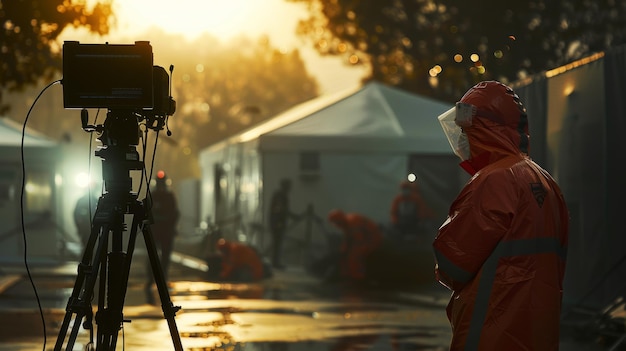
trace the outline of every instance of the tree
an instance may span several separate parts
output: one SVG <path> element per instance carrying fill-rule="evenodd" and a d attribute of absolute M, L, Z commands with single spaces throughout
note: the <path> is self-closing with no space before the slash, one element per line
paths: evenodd
<path fill-rule="evenodd" d="M 170 177 L 175 180 L 199 176 L 198 154 L 202 149 L 267 119 L 296 104 L 317 96 L 318 84 L 308 72 L 297 50 L 284 52 L 273 47 L 268 39 L 263 37 L 256 40 L 243 37 L 224 43 L 207 34 L 191 42 L 178 35 L 167 34 L 157 28 L 136 37 L 150 42 L 153 48 L 154 63 L 167 69 L 170 64 L 175 66 L 172 76 L 172 95 L 177 105 L 175 114 L 168 119 L 168 127 L 172 133 L 170 138 L 163 131 L 159 135 L 154 168 L 167 170 Z M 28 126 L 55 140 L 71 143 L 86 159 L 93 156 L 88 147 L 90 138 L 95 149 L 94 136 L 88 134 L 81 130 L 80 111 L 64 109 L 61 86 L 56 86 L 41 96 L 28 121 Z M 46 83 L 26 88 L 24 93 L 7 93 L 7 101 L 11 101 L 11 116 L 18 122 L 22 123 L 34 99 Z M 98 111 L 89 109 L 90 123 L 103 124 L 107 110 Z M 146 161 L 152 159 L 154 133 L 150 130 Z M 119 39 L 119 42 L 132 42 L 134 39 Z"/>
<path fill-rule="evenodd" d="M 0 33 L 0 94 L 0 103 L 2 103 L 2 92 L 6 90 L 11 91 L 22 90 L 25 86 L 35 84 L 40 79 L 49 79 L 61 69 L 61 52 L 59 44 L 56 39 L 66 26 L 83 27 L 94 33 L 101 34 L 108 33 L 113 15 L 111 11 L 111 0 L 101 0 L 91 8 L 87 7 L 86 0 L 75 1 L 57 0 L 10 0 L 0 2 L 0 22 L 2 26 Z M 8 105 L 0 105 L 0 113 L 4 113 L 8 109 Z"/>
<path fill-rule="evenodd" d="M 199 175 L 197 160 L 200 150 L 265 120 L 296 104 L 317 96 L 318 92 L 317 82 L 307 71 L 298 51 L 283 52 L 273 47 L 266 36 L 255 40 L 243 37 L 224 44 L 209 35 L 203 35 L 191 43 L 171 35 L 157 34 L 152 31 L 156 64 L 167 65 L 174 62 L 173 85 L 173 96 L 177 103 L 177 111 L 169 120 L 169 127 L 173 133 L 171 138 L 160 139 L 157 164 L 175 170 L 177 179 Z"/>
<path fill-rule="evenodd" d="M 318 51 L 323 54 L 345 56 L 351 64 L 369 64 L 372 70 L 369 79 L 376 79 L 415 92 L 455 102 L 473 83 L 481 80 L 494 79 L 509 82 L 565 64 L 582 57 L 626 42 L 626 2 L 622 0 L 577 1 L 569 0 L 502 1 L 498 0 L 465 1 L 453 0 L 401 0 L 379 1 L 343 0 L 286 0 L 307 3 L 311 16 L 300 23 L 298 32 L 311 40 Z"/>

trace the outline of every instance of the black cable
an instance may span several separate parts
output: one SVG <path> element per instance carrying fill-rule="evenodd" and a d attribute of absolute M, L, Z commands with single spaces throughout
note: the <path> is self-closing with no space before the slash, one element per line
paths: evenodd
<path fill-rule="evenodd" d="M 147 186 L 146 197 L 149 201 L 147 202 L 150 207 L 146 210 L 151 212 L 152 202 L 152 196 L 150 188 L 150 181 L 152 178 L 157 151 L 157 147 L 159 136 L 159 130 L 157 130 L 155 139 L 152 157 L 149 170 L 149 177 L 147 180 Z M 144 161 L 144 168 L 146 167 Z M 146 174 L 148 173 L 146 169 Z M 146 145 L 147 147 L 147 143 L 146 141 Z M 145 157 L 144 160 L 145 162 Z"/>
<path fill-rule="evenodd" d="M 150 168 L 150 179 L 152 179 L 152 175 L 153 173 L 155 160 L 156 158 L 158 141 L 160 133 L 160 131 L 158 130 L 154 133 L 156 133 L 155 140 L 152 157 Z"/>
<path fill-rule="evenodd" d="M 93 218 L 94 214 L 92 210 L 93 206 L 92 199 L 93 196 L 91 184 L 92 166 L 92 157 L 91 157 L 93 146 L 93 137 L 92 133 L 89 133 L 88 160 L 88 185 L 87 183 L 89 214 L 89 225 L 90 231 L 89 235 L 92 235 L 93 222 Z M 94 335 L 93 334 L 93 328 L 90 328 L 89 339 L 87 345 L 91 345 L 93 346 Z M 93 125 L 97 126 L 98 117 L 101 109 L 97 109 L 96 114 Z M 93 316 L 90 312 L 85 318 L 89 318 L 89 323 L 92 323 L 93 319 Z M 95 297 L 94 293 L 90 298 L 90 307 Z M 104 185 L 102 181 L 100 194 L 103 194 Z M 91 349 L 87 346 L 86 349 L 87 350 Z"/>
<path fill-rule="evenodd" d="M 141 160 L 143 160 L 140 178 L 140 183 L 139 188 L 137 192 L 138 195 L 141 194 L 144 182 L 146 183 L 146 197 L 147 199 L 149 189 L 149 185 L 148 176 L 146 172 L 145 162 L 147 153 L 148 133 L 148 129 L 147 125 L 144 125 L 144 129 L 142 131 L 141 141 L 141 145 L 142 151 Z"/>
<path fill-rule="evenodd" d="M 88 162 L 88 185 L 87 183 L 89 214 L 89 227 L 92 228 L 93 224 L 93 217 L 94 213 L 92 213 L 93 204 L 92 201 L 92 196 L 93 196 L 91 184 L 91 172 L 92 160 L 91 156 L 93 143 L 93 139 L 90 133 L 89 141 L 88 154 L 89 155 Z M 98 108 L 94 121 L 94 125 L 97 125 L 97 121 L 100 110 Z M 91 230 L 90 233 L 91 235 Z"/>
<path fill-rule="evenodd" d="M 141 160 L 144 160 L 142 170 L 141 168 L 141 173 L 139 189 L 138 188 L 137 194 L 140 194 L 145 180 L 148 188 L 149 188 L 149 183 L 148 176 L 146 172 L 145 161 L 147 153 L 148 135 L 149 128 L 148 128 L 147 124 L 144 124 L 144 128 L 143 133 L 141 138 L 142 142 L 141 144 L 142 150 L 142 155 Z M 147 189 L 146 192 L 148 191 Z"/>
<path fill-rule="evenodd" d="M 43 328 L 43 338 L 44 338 L 42 351 L 46 350 L 47 335 L 45 320 L 41 303 L 37 289 L 31 274 L 28 262 L 28 247 L 25 229 L 24 210 L 24 201 L 26 177 L 26 171 L 24 153 L 24 142 L 27 123 L 32 110 L 39 99 L 46 90 L 55 84 L 61 83 L 61 80 L 56 80 L 45 87 L 39 94 L 33 102 L 30 107 L 23 124 L 20 149 L 21 155 L 22 176 L 22 180 L 20 204 L 20 209 L 22 232 L 24 247 L 24 263 L 28 277 L 34 292 L 38 306 Z"/>

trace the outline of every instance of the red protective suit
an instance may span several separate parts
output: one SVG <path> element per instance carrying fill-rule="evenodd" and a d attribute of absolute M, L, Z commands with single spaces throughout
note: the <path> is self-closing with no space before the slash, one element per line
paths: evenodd
<path fill-rule="evenodd" d="M 433 218 L 434 214 L 423 199 L 415 183 L 405 181 L 401 183 L 401 192 L 392 200 L 390 216 L 392 224 L 400 233 L 416 234 L 419 230 L 419 224 L 421 219 L 429 218 Z"/>
<path fill-rule="evenodd" d="M 343 277 L 358 281 L 366 278 L 366 260 L 369 255 L 380 247 L 382 240 L 382 234 L 377 224 L 370 219 L 362 215 L 355 213 L 344 213 L 338 210 L 333 210 L 329 216 L 329 220 L 343 231 L 344 237 L 340 250 L 342 257 L 340 264 L 340 272 Z"/>
<path fill-rule="evenodd" d="M 461 100 L 500 115 L 501 123 L 479 116 L 475 117 L 471 127 L 463 129 L 469 140 L 471 158 L 462 165 L 474 175 L 451 205 L 447 219 L 440 228 L 433 245 L 435 254 L 437 279 L 453 291 L 447 310 L 453 333 L 450 350 L 512 351 L 521 350 L 559 350 L 559 322 L 568 231 L 568 212 L 559 187 L 549 174 L 529 158 L 525 152 L 528 140 L 525 110 L 514 93 L 499 83 L 490 82 L 483 87 L 475 86 Z M 512 99 L 516 106 L 507 101 Z"/>
<path fill-rule="evenodd" d="M 257 252 L 252 248 L 242 243 L 227 241 L 221 239 L 218 243 L 218 248 L 222 255 L 222 265 L 220 274 L 220 278 L 227 280 L 233 279 L 240 280 L 248 280 L 257 281 L 263 279 L 264 275 L 263 270 L 263 264 Z"/>

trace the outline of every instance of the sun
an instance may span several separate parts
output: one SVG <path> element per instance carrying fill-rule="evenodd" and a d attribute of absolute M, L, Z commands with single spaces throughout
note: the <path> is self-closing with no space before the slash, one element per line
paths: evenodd
<path fill-rule="evenodd" d="M 269 37 L 274 45 L 283 48 L 294 47 L 302 44 L 295 33 L 298 22 L 308 16 L 308 11 L 303 4 L 281 0 L 180 0 L 172 1 L 138 0 L 85 0 L 90 7 L 101 1 L 111 1 L 116 22 L 107 36 L 95 38 L 84 28 L 66 28 L 59 39 L 66 40 L 74 40 L 81 39 L 101 41 L 105 39 L 114 41 L 139 36 L 145 37 L 146 33 L 155 28 L 169 34 L 181 35 L 186 39 L 192 41 L 206 33 L 222 41 L 227 41 L 233 38 L 243 36 L 250 38 Z"/>
<path fill-rule="evenodd" d="M 191 40 L 205 31 L 221 39 L 228 39 L 243 34 L 254 33 L 257 26 L 257 21 L 265 16 L 271 10 L 267 6 L 277 1 L 257 0 L 187 0 L 165 1 L 143 0 L 118 0 L 113 3 L 115 13 L 117 14 L 119 30 L 129 32 L 140 32 L 155 26 L 160 28 L 169 33 L 181 34 Z"/>
<path fill-rule="evenodd" d="M 296 33 L 299 21 L 307 19 L 310 15 L 308 7 L 303 3 L 284 0 L 178 0 L 172 1 L 150 0 L 69 0 L 73 1 L 85 1 L 89 7 L 100 1 L 111 1 L 117 22 L 107 35 L 99 36 L 91 33 L 84 27 L 75 28 L 71 26 L 65 28 L 57 41 L 79 41 L 85 43 L 99 43 L 108 42 L 121 44 L 131 42 L 134 37 L 156 44 L 160 36 L 151 36 L 149 31 L 155 27 L 168 34 L 178 34 L 191 43 L 206 33 L 225 43 L 242 36 L 253 39 L 264 37 L 269 38 L 272 46 L 285 51 L 297 48 L 302 55 L 313 75 L 320 77 L 323 92 L 333 92 L 348 88 L 353 88 L 370 69 L 365 65 L 345 70 L 345 63 L 339 57 L 328 57 L 320 58 L 313 48 L 307 47 L 302 39 Z"/>

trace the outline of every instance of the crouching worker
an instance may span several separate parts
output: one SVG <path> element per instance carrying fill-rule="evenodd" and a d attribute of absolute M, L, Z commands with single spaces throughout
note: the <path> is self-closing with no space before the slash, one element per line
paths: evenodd
<path fill-rule="evenodd" d="M 238 282 L 255 282 L 271 276 L 271 272 L 266 266 L 255 249 L 240 242 L 228 241 L 222 238 L 216 244 L 221 260 L 221 269 L 219 273 L 219 280 Z"/>
<path fill-rule="evenodd" d="M 340 249 L 340 277 L 349 279 L 354 282 L 364 281 L 366 278 L 367 258 L 381 246 L 382 240 L 382 234 L 377 224 L 370 219 L 362 215 L 355 213 L 345 213 L 340 210 L 332 210 L 328 216 L 328 220 L 344 233 L 343 240 Z"/>

